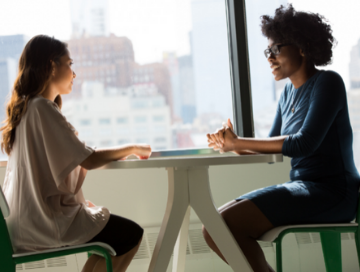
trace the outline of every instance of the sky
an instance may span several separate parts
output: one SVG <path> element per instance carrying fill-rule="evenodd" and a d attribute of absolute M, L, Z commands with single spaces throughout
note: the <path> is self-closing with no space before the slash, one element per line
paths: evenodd
<path fill-rule="evenodd" d="M 164 51 L 175 51 L 179 56 L 190 52 L 189 32 L 191 28 L 191 0 L 109 0 L 110 32 L 120 36 L 126 36 L 132 40 L 135 51 L 135 60 L 141 64 L 161 60 Z M 39 34 L 47 34 L 63 40 L 69 39 L 71 34 L 70 7 L 70 1 L 54 0 L 0 0 L 0 35 L 25 34 L 30 37 Z M 334 50 L 334 64 L 325 68 L 340 72 L 347 86 L 349 85 L 348 68 L 350 57 L 350 51 L 360 38 L 360 31 L 358 25 L 358 17 L 360 13 L 360 0 L 292 0 L 294 7 L 299 10 L 309 11 L 322 14 L 330 21 L 333 29 L 333 34 L 338 41 L 338 45 Z"/>

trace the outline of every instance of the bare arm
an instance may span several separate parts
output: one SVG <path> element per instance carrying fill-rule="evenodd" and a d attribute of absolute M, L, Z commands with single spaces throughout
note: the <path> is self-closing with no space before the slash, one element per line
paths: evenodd
<path fill-rule="evenodd" d="M 232 141 L 233 149 L 234 151 L 249 150 L 254 152 L 263 153 L 281 153 L 284 140 L 288 137 L 286 136 L 277 136 L 275 137 L 267 138 L 263 139 L 247 138 L 238 137 Z M 227 132 L 226 130 L 225 135 Z"/>
<path fill-rule="evenodd" d="M 108 148 L 98 149 L 94 152 L 80 164 L 84 169 L 91 170 L 100 167 L 112 161 L 124 159 L 131 155 L 135 155 L 142 159 L 147 159 L 151 154 L 151 149 L 149 145 L 125 145 L 120 147 Z"/>

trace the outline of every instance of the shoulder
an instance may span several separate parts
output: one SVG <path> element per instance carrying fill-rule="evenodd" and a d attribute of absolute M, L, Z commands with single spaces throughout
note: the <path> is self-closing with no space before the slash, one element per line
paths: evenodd
<path fill-rule="evenodd" d="M 336 72 L 335 71 L 327 70 L 322 70 L 318 72 L 320 73 L 316 81 L 323 84 L 327 83 L 327 85 L 333 85 L 334 83 L 334 87 L 339 87 L 339 85 L 343 87 L 345 87 L 344 84 L 342 77 Z"/>
<path fill-rule="evenodd" d="M 43 114 L 51 114 L 49 115 L 56 114 L 60 114 L 61 116 L 61 113 L 56 103 L 53 102 L 41 96 L 36 96 L 29 101 L 28 105 L 28 109 L 30 113 L 35 113 L 35 112 Z"/>

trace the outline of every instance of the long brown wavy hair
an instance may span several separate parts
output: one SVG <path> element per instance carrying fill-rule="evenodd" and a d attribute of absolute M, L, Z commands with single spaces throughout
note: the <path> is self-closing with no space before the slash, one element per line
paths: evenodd
<path fill-rule="evenodd" d="M 9 155 L 10 155 L 15 139 L 16 128 L 19 124 L 23 115 L 25 114 L 27 107 L 29 101 L 37 95 L 41 94 L 46 90 L 49 85 L 53 68 L 52 61 L 56 64 L 60 64 L 60 58 L 67 53 L 67 44 L 56 39 L 45 35 L 38 35 L 34 37 L 26 44 L 20 57 L 19 63 L 18 74 L 14 83 L 9 100 L 6 107 L 6 118 L 3 122 L 4 126 L 1 127 L 2 135 L 1 150 Z M 59 94 L 54 101 L 59 107 L 61 110 L 62 102 L 61 97 Z"/>

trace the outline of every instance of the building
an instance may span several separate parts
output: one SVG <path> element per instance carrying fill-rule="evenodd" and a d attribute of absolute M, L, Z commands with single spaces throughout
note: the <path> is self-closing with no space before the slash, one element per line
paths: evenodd
<path fill-rule="evenodd" d="M 196 108 L 196 95 L 194 77 L 194 73 L 192 55 L 188 55 L 184 56 L 178 57 L 179 77 L 179 86 L 181 97 L 180 96 L 181 102 L 181 117 L 184 123 L 192 123 L 197 115 Z"/>
<path fill-rule="evenodd" d="M 9 58 L 15 59 L 17 63 L 23 50 L 25 46 L 29 39 L 27 36 L 23 35 L 9 35 L 5 36 L 0 36 L 0 59 L 4 59 Z"/>
<path fill-rule="evenodd" d="M 192 56 L 194 75 L 194 81 L 196 93 L 196 110 L 198 115 L 202 114 L 215 112 L 221 114 L 223 119 L 229 117 L 233 116 L 232 106 L 231 87 L 228 46 L 228 35 L 226 13 L 225 1 L 221 0 L 191 0 L 191 15 L 192 25 L 191 40 Z"/>
<path fill-rule="evenodd" d="M 160 94 L 164 95 L 167 106 L 169 105 L 172 113 L 172 88 L 170 80 L 170 76 L 167 66 L 161 63 L 152 63 L 140 65 L 135 62 L 134 52 L 132 43 L 127 37 L 118 37 L 112 34 L 108 37 L 83 37 L 67 41 L 74 63 L 73 68 L 77 76 L 74 81 L 72 97 L 80 97 L 82 92 L 81 87 L 85 81 L 94 81 L 103 83 L 105 89 L 113 87 L 116 88 L 127 88 L 133 86 L 147 84 L 155 84 Z"/>
<path fill-rule="evenodd" d="M 348 92 L 348 100 L 349 112 L 351 120 L 352 127 L 355 133 L 360 133 L 360 38 L 358 42 L 353 48 L 350 53 L 349 73 L 350 75 L 350 89 Z"/>
<path fill-rule="evenodd" d="M 160 150 L 169 149 L 172 144 L 170 123 L 171 125 L 170 108 L 166 105 L 164 96 L 159 93 L 155 85 L 148 84 L 133 86 L 126 88 L 109 88 L 105 89 L 103 84 L 99 82 L 84 82 L 82 86 L 82 92 L 81 99 L 74 98 L 65 102 L 62 111 L 72 125 L 78 130 L 79 138 L 85 141 L 88 146 L 106 147 L 120 145 L 130 143 L 146 143 L 151 145 L 154 150 Z"/>
<path fill-rule="evenodd" d="M 357 44 L 352 48 L 350 55 L 350 62 L 349 66 L 350 78 L 350 83 L 351 89 L 355 89 L 360 88 L 360 39 L 359 39 Z"/>
<path fill-rule="evenodd" d="M 108 6 L 108 0 L 70 0 L 70 10 L 71 18 L 72 34 L 72 38 L 79 38 L 85 36 L 109 36 L 109 26 L 108 19 L 109 21 Z"/>
<path fill-rule="evenodd" d="M 176 120 L 180 118 L 183 123 L 192 123 L 196 115 L 196 97 L 194 81 L 194 74 L 192 60 L 192 55 L 188 55 L 177 57 L 176 52 L 164 52 L 163 57 L 163 62 L 169 70 L 171 80 L 172 94 L 172 102 L 174 115 Z"/>
<path fill-rule="evenodd" d="M 109 37 L 83 37 L 76 39 L 72 39 L 67 42 L 74 62 L 73 68 L 77 76 L 74 81 L 73 92 L 73 96 L 80 96 L 82 83 L 86 81 L 97 81 L 103 83 L 105 88 L 110 87 L 124 88 L 129 87 L 132 83 L 132 76 L 135 63 L 132 43 L 127 37 L 118 37 L 114 35 L 110 35 Z"/>
<path fill-rule="evenodd" d="M 5 119 L 6 113 L 6 107 L 7 99 L 13 86 L 14 82 L 16 78 L 17 64 L 16 60 L 12 58 L 7 58 L 5 59 L 0 59 L 0 113 L 0 117 L 1 121 Z"/>
<path fill-rule="evenodd" d="M 170 106 L 170 113 L 173 120 L 174 113 L 174 107 L 173 102 L 174 100 L 173 95 L 173 91 L 171 81 L 171 75 L 169 70 L 167 66 L 163 63 L 156 62 L 158 63 L 150 63 L 142 65 L 135 63 L 134 67 L 131 81 L 133 86 L 140 85 L 148 84 L 152 85 L 153 84 L 157 87 L 159 94 L 163 95 L 165 99 L 166 104 Z"/>
<path fill-rule="evenodd" d="M 0 36 L 0 118 L 2 121 L 5 117 L 5 105 L 7 102 L 7 98 L 13 86 L 16 76 L 18 68 L 18 62 L 24 47 L 29 39 L 24 35 L 10 35 L 8 36 Z"/>

